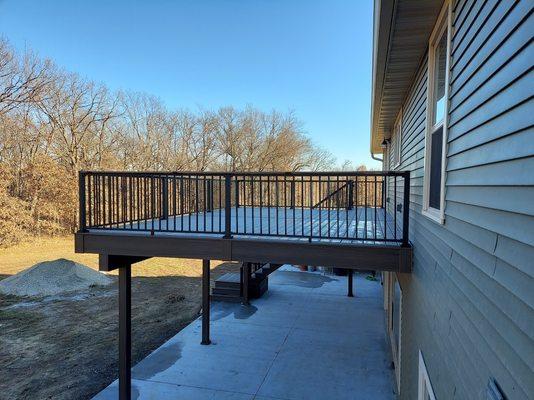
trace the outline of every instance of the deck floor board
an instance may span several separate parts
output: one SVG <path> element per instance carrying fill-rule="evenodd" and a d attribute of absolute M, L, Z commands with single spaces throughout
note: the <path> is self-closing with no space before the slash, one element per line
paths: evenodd
<path fill-rule="evenodd" d="M 258 237 L 276 239 L 310 240 L 342 242 L 364 242 L 395 238 L 394 216 L 387 212 L 383 208 L 359 207 L 351 210 L 341 209 L 316 209 L 261 207 L 233 207 L 230 216 L 232 234 L 244 237 Z M 225 222 L 225 209 L 217 209 L 212 211 L 170 216 L 166 219 L 131 221 L 110 226 L 90 228 L 90 231 L 131 232 L 135 231 L 148 232 L 153 231 L 166 234 L 177 234 L 220 235 L 224 234 Z M 396 238 L 401 241 L 402 235 L 402 217 L 397 216 L 397 228 Z"/>

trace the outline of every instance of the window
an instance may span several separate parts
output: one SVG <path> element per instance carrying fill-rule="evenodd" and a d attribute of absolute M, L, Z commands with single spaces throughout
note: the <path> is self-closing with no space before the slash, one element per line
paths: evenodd
<path fill-rule="evenodd" d="M 430 380 L 424 360 L 421 351 L 419 351 L 419 367 L 418 390 L 418 400 L 435 400 L 435 396 L 432 388 Z"/>
<path fill-rule="evenodd" d="M 444 223 L 444 195 L 447 119 L 448 106 L 447 102 L 448 94 L 451 12 L 449 3 L 447 0 L 441 12 L 429 42 L 428 65 L 427 117 L 427 122 L 425 142 L 425 165 L 423 211 L 424 214 L 441 223 Z"/>
<path fill-rule="evenodd" d="M 401 109 L 394 125 L 392 137 L 392 147 L 393 167 L 395 168 L 399 166 L 401 161 L 401 156 L 402 134 L 402 111 Z"/>

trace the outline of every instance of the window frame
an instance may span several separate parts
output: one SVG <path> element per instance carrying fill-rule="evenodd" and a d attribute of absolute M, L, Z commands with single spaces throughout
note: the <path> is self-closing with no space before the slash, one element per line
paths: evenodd
<path fill-rule="evenodd" d="M 427 87 L 425 145 L 424 172 L 423 191 L 423 205 L 422 214 L 441 224 L 445 223 L 445 189 L 448 122 L 449 100 L 450 60 L 452 28 L 452 8 L 450 4 L 450 0 L 446 0 L 439 15 L 435 26 L 430 37 L 428 50 L 427 81 Z M 445 74 L 444 113 L 442 121 L 433 126 L 434 113 L 435 61 L 435 51 L 443 34 L 446 34 L 446 53 Z M 432 140 L 432 134 L 441 128 L 442 130 L 442 148 L 441 171 L 440 194 L 440 208 L 437 209 L 430 206 L 430 180 Z"/>
<path fill-rule="evenodd" d="M 393 131 L 391 136 L 392 140 L 392 144 L 395 146 L 391 146 L 393 151 L 392 150 L 393 162 L 393 170 L 400 166 L 401 162 L 401 157 L 402 135 L 402 107 L 398 114 L 393 127 Z"/>
<path fill-rule="evenodd" d="M 418 395 L 417 400 L 425 400 L 423 396 L 425 392 L 425 388 L 431 400 L 436 400 L 436 399 L 431 383 L 421 350 L 419 350 L 419 354 L 418 377 Z"/>

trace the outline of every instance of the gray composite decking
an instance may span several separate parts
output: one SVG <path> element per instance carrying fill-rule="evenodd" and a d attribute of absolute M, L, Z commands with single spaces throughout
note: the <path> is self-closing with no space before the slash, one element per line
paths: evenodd
<path fill-rule="evenodd" d="M 231 213 L 231 230 L 233 234 L 245 237 L 261 236 L 263 238 L 294 239 L 328 241 L 342 241 L 348 243 L 366 242 L 371 243 L 378 239 L 384 239 L 391 243 L 395 238 L 400 241 L 402 237 L 402 219 L 387 212 L 383 208 L 363 207 L 355 207 L 351 210 L 341 209 L 323 209 L 271 207 L 233 207 Z M 225 228 L 225 209 L 216 209 L 210 212 L 200 212 L 182 215 L 170 216 L 166 219 L 159 219 L 135 221 L 92 228 L 88 231 L 101 231 L 114 232 L 153 231 L 159 234 L 223 235 Z M 395 236 L 395 224 L 398 230 Z"/>
<path fill-rule="evenodd" d="M 223 303 L 212 303 L 211 346 L 200 346 L 201 319 L 194 321 L 133 368 L 132 397 L 139 400 L 172 398 L 188 400 L 220 399 L 233 400 L 271 400 L 330 399 L 391 400 L 395 399 L 393 379 L 385 336 L 381 283 L 366 280 L 363 275 L 355 275 L 355 298 L 346 297 L 347 278 L 316 273 L 300 272 L 295 268 L 284 266 L 270 276 L 269 290 L 262 298 L 252 301 L 251 306 Z M 118 399 L 117 381 L 96 396 L 95 400 Z"/>
<path fill-rule="evenodd" d="M 125 261 L 111 256 L 137 257 L 127 262 L 150 257 L 164 257 L 193 258 L 230 261 L 327 266 L 355 269 L 373 269 L 407 272 L 411 270 L 411 246 L 402 246 L 402 213 L 386 213 L 383 208 L 358 207 L 351 210 L 341 209 L 264 208 L 236 207 L 231 208 L 231 238 L 225 238 L 225 210 L 216 209 L 212 211 L 173 216 L 167 218 L 127 222 L 90 228 L 76 233 L 75 250 L 80 253 L 96 253 L 100 255 L 100 270 L 110 271 Z M 397 225 L 397 242 L 394 230 Z"/>

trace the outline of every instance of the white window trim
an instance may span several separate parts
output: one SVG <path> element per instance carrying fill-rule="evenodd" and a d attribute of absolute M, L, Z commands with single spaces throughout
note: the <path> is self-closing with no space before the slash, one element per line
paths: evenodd
<path fill-rule="evenodd" d="M 392 140 L 394 140 L 395 146 L 393 146 L 393 152 L 392 154 L 394 158 L 394 162 L 393 169 L 396 169 L 401 163 L 401 157 L 402 135 L 402 107 L 397 117 L 394 124 L 392 135 Z"/>
<path fill-rule="evenodd" d="M 429 395 L 431 400 L 436 400 L 425 363 L 423 357 L 421 350 L 419 350 L 419 356 L 418 379 L 418 395 L 417 400 L 423 400 L 424 389 L 426 386 L 426 390 Z"/>
<path fill-rule="evenodd" d="M 426 128 L 425 137 L 424 177 L 423 188 L 423 205 L 422 214 L 441 224 L 445 223 L 445 193 L 446 167 L 448 120 L 449 79 L 452 25 L 452 10 L 450 4 L 450 0 L 446 0 L 440 13 L 435 26 L 429 40 L 428 61 L 427 96 Z M 447 32 L 446 67 L 445 74 L 445 108 L 443 121 L 432 130 L 433 110 L 434 84 L 433 86 L 434 66 L 434 47 L 437 41 L 446 30 Z M 430 173 L 431 135 L 441 124 L 443 128 L 442 136 L 443 144 L 442 142 L 441 179 L 440 208 L 439 210 L 429 206 Z"/>

